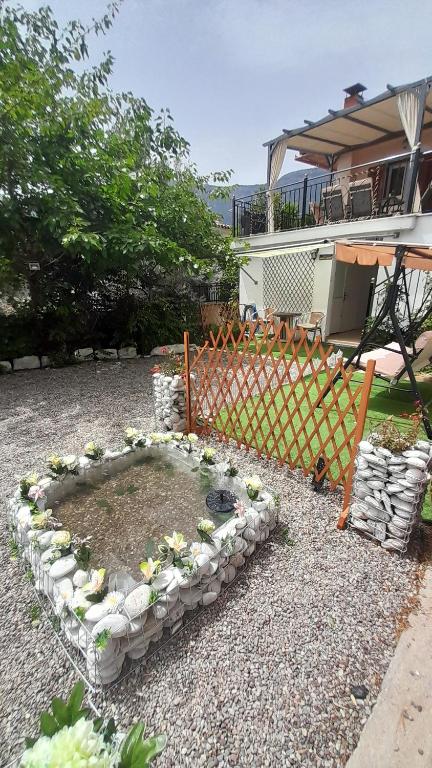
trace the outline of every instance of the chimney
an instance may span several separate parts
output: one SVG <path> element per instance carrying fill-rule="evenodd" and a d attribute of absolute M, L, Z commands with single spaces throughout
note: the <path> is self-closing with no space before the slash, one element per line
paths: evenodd
<path fill-rule="evenodd" d="M 350 108 L 362 103 L 364 102 L 363 93 L 366 89 L 366 87 L 360 83 L 357 83 L 344 89 L 344 93 L 346 94 L 344 101 L 344 109 Z"/>

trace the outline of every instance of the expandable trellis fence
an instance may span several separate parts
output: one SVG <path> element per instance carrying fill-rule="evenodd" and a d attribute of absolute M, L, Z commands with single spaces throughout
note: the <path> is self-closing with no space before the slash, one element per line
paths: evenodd
<path fill-rule="evenodd" d="M 300 467 L 305 475 L 314 473 L 317 482 L 326 476 L 332 489 L 341 484 L 344 490 L 344 509 L 349 503 L 356 449 L 363 433 L 375 363 L 371 361 L 365 373 L 343 368 L 343 360 L 335 360 L 332 346 L 325 349 L 319 337 L 310 342 L 305 331 L 290 328 L 288 324 L 259 321 L 219 329 L 217 334 L 210 333 L 209 339 L 193 356 L 189 356 L 189 336 L 185 332 L 185 356 L 188 430 L 203 434 L 215 433 L 222 441 L 235 440 L 239 447 L 254 448 L 260 457 L 275 458 L 281 466 L 287 463 L 291 469 Z M 323 458 L 319 470 L 316 463 Z"/>

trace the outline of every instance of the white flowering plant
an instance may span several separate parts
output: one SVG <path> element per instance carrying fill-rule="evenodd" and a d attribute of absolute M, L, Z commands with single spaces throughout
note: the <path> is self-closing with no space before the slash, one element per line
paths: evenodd
<path fill-rule="evenodd" d="M 212 521 L 208 519 L 200 518 L 197 527 L 197 531 L 202 541 L 211 544 L 213 543 L 212 534 L 215 529 L 215 525 Z"/>
<path fill-rule="evenodd" d="M 149 764 L 164 750 L 166 743 L 166 738 L 163 734 L 144 739 L 144 725 L 140 723 L 134 725 L 124 737 L 119 736 L 114 719 L 92 718 L 89 709 L 82 707 L 84 695 L 84 685 L 80 681 L 74 687 L 67 702 L 57 697 L 52 700 L 51 711 L 42 712 L 40 719 L 40 735 L 32 739 L 26 739 L 26 749 L 20 761 L 20 768 L 51 768 L 67 765 L 71 768 L 81 768 L 88 765 L 94 768 L 148 768 Z"/>
<path fill-rule="evenodd" d="M 157 559 L 155 560 L 150 557 L 146 561 L 142 561 L 139 565 L 140 570 L 146 583 L 151 584 L 154 578 L 157 576 L 161 569 L 161 561 Z"/>
<path fill-rule="evenodd" d="M 135 443 L 134 442 L 139 435 L 139 433 L 137 429 L 131 427 L 127 427 L 125 431 L 124 441 L 127 446 L 131 446 Z"/>
<path fill-rule="evenodd" d="M 61 457 L 55 454 L 52 454 L 47 461 L 51 477 L 55 479 L 66 476 L 67 474 L 78 475 L 78 461 L 76 455 L 71 454 Z"/>
<path fill-rule="evenodd" d="M 88 458 L 94 461 L 100 460 L 103 456 L 105 451 L 102 447 L 97 445 L 94 441 L 90 441 L 85 445 L 84 450 L 84 455 Z"/>
<path fill-rule="evenodd" d="M 107 594 L 108 590 L 105 584 L 106 569 L 102 568 L 100 569 L 92 569 L 89 574 L 89 581 L 82 587 L 82 591 L 86 598 L 91 603 L 101 603 Z"/>
<path fill-rule="evenodd" d="M 20 496 L 22 500 L 29 500 L 29 491 L 31 487 L 38 484 L 38 477 L 36 473 L 32 473 L 26 477 L 21 479 L 19 484 Z"/>
<path fill-rule="evenodd" d="M 214 458 L 216 454 L 216 450 L 212 448 L 208 447 L 206 447 L 202 450 L 201 457 L 201 462 L 204 464 L 209 465 L 213 465 L 216 463 L 215 462 Z"/>
<path fill-rule="evenodd" d="M 257 475 L 253 475 L 253 476 L 245 478 L 244 477 L 244 481 L 246 488 L 247 493 L 250 499 L 253 501 L 257 499 L 261 490 L 263 489 L 263 484 L 261 480 Z"/>

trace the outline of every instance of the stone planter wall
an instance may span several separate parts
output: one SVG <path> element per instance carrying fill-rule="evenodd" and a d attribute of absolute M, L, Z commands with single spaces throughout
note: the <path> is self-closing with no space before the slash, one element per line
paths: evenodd
<path fill-rule="evenodd" d="M 75 350 L 74 357 L 77 362 L 85 362 L 97 360 L 113 360 L 132 359 L 137 357 L 137 352 L 136 347 L 131 346 L 118 349 L 102 349 L 84 348 Z M 30 355 L 9 360 L 0 361 L 0 373 L 11 373 L 15 371 L 31 370 L 49 367 L 51 362 L 48 356 Z"/>
<path fill-rule="evenodd" d="M 368 439 L 359 443 L 353 487 L 353 495 L 348 522 L 351 527 L 378 541 L 384 549 L 402 553 L 406 551 L 412 531 L 421 512 L 432 466 L 432 443 L 420 440 L 411 448 L 397 455 L 382 447 L 375 447 Z"/>
<path fill-rule="evenodd" d="M 215 476 L 215 485 L 220 487 L 222 478 L 226 486 L 248 503 L 245 515 L 232 518 L 213 532 L 211 543 L 195 543 L 194 548 L 195 567 L 192 573 L 169 564 L 153 580 L 151 584 L 137 582 L 126 573 L 110 574 L 108 584 L 109 593 L 122 593 L 122 605 L 113 610 L 103 601 L 87 607 L 82 622 L 70 608 L 70 594 L 75 596 L 88 580 L 90 574 L 79 569 L 73 554 L 66 554 L 50 564 L 49 559 L 54 530 L 36 530 L 32 527 L 29 507 L 20 498 L 19 488 L 10 503 L 9 519 L 15 539 L 22 549 L 23 556 L 31 566 L 35 579 L 35 588 L 49 599 L 68 641 L 84 656 L 88 681 L 97 687 L 111 683 L 120 675 L 126 658 L 134 660 L 144 657 L 151 643 L 156 643 L 165 635 L 173 635 L 181 628 L 184 615 L 200 606 L 206 606 L 217 600 L 223 584 L 231 582 L 248 557 L 253 554 L 258 543 L 265 541 L 278 520 L 273 495 L 261 490 L 256 501 L 247 500 L 245 483 L 238 477 L 226 478 L 227 464 L 217 463 L 208 468 Z M 149 446 L 127 446 L 121 451 L 107 451 L 101 461 L 93 462 L 84 456 L 79 459 L 78 475 L 67 475 L 61 483 L 48 477 L 37 482 L 45 491 L 47 508 L 73 491 L 80 478 L 100 469 L 100 463 L 115 462 L 115 471 L 126 468 L 134 459 L 134 452 L 145 452 Z M 180 451 L 192 468 L 200 464 L 200 450 L 196 448 L 183 449 L 180 442 L 158 443 L 157 450 L 169 453 Z M 103 650 L 95 642 L 104 630 L 109 630 L 109 638 Z M 65 594 L 69 596 L 67 607 L 62 603 Z"/>
<path fill-rule="evenodd" d="M 183 379 L 180 375 L 168 376 L 158 372 L 153 375 L 153 386 L 155 402 L 155 412 L 158 428 L 180 432 L 186 430 L 186 401 L 185 384 Z"/>

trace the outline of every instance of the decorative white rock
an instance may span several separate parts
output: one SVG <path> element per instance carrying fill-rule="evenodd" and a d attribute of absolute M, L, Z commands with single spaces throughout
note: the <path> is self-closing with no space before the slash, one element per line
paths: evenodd
<path fill-rule="evenodd" d="M 13 359 L 13 367 L 14 371 L 36 369 L 40 369 L 41 365 L 39 357 L 32 355 L 34 356 L 26 356 L 19 358 Z"/>
<path fill-rule="evenodd" d="M 137 351 L 136 347 L 132 346 L 126 346 L 128 347 L 123 347 L 118 350 L 118 355 L 119 359 L 133 359 L 137 357 Z"/>
<path fill-rule="evenodd" d="M 49 572 L 50 577 L 55 580 L 62 578 L 67 575 L 71 573 L 76 567 L 76 561 L 74 555 L 68 555 L 55 561 L 51 566 Z"/>
<path fill-rule="evenodd" d="M 94 360 L 94 353 L 93 348 L 82 348 L 75 350 L 74 355 L 76 359 L 80 362 L 84 362 L 92 360 Z"/>
<path fill-rule="evenodd" d="M 75 587 L 80 588 L 84 586 L 89 580 L 89 576 L 87 572 L 79 568 L 73 576 L 72 580 Z"/>
<path fill-rule="evenodd" d="M 86 612 L 85 617 L 86 621 L 96 623 L 104 619 L 108 615 L 110 608 L 107 604 L 100 602 L 91 605 Z"/>
<path fill-rule="evenodd" d="M 124 608 L 130 619 L 134 618 L 142 614 L 148 608 L 151 594 L 151 588 L 145 584 L 139 586 L 127 595 L 124 606 Z"/>
<path fill-rule="evenodd" d="M 92 637 L 96 638 L 99 633 L 106 629 L 110 631 L 112 639 L 124 636 L 127 632 L 129 624 L 128 620 L 125 616 L 118 614 L 109 614 L 100 620 L 94 627 L 92 631 Z"/>
<path fill-rule="evenodd" d="M 115 360 L 118 358 L 117 354 L 117 350 L 113 348 L 106 348 L 102 349 L 95 350 L 95 355 L 97 360 Z"/>

